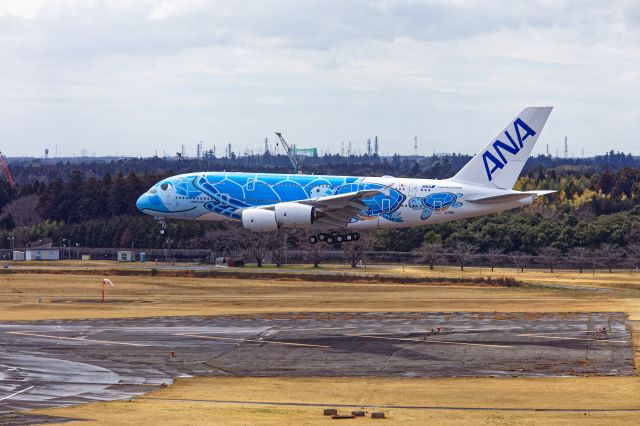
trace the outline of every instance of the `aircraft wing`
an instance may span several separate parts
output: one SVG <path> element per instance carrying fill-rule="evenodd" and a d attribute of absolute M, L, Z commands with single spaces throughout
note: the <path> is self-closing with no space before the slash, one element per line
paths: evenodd
<path fill-rule="evenodd" d="M 292 201 L 292 203 L 296 203 L 310 205 L 316 208 L 317 216 L 316 224 L 342 228 L 352 221 L 351 219 L 358 216 L 358 213 L 367 208 L 366 204 L 361 200 L 376 196 L 384 191 L 375 189 L 363 190 L 348 193 L 326 196 L 304 200 Z M 276 205 L 258 207 L 264 209 L 273 210 Z"/>
<path fill-rule="evenodd" d="M 372 190 L 362 190 L 349 193 L 334 195 L 299 201 L 300 203 L 314 206 L 318 214 L 317 224 L 326 225 L 343 228 L 363 210 L 367 208 L 366 204 L 361 200 L 373 197 L 381 193 L 381 190 L 374 189 Z"/>
<path fill-rule="evenodd" d="M 510 192 L 505 194 L 486 196 L 474 198 L 467 198 L 466 201 L 471 203 L 482 204 L 490 204 L 503 203 L 512 201 L 516 201 L 521 199 L 533 196 L 537 197 L 556 192 L 555 190 L 538 190 L 536 191 L 514 192 Z"/>

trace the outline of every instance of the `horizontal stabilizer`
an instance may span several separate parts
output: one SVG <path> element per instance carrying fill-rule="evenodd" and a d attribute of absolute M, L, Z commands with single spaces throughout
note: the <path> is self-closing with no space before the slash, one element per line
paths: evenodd
<path fill-rule="evenodd" d="M 510 192 L 505 194 L 486 196 L 485 197 L 467 198 L 466 201 L 467 202 L 479 204 L 494 204 L 505 203 L 519 200 L 527 198 L 532 196 L 537 197 L 545 195 L 556 192 L 555 190 L 537 190 L 539 191 Z"/>

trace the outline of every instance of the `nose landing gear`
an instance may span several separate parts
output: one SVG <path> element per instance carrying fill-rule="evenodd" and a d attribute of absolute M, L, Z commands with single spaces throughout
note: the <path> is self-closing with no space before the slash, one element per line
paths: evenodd
<path fill-rule="evenodd" d="M 329 233 L 322 233 L 315 235 L 313 235 L 308 238 L 308 242 L 311 244 L 315 244 L 320 241 L 322 241 L 328 244 L 335 244 L 345 242 L 349 242 L 358 240 L 360 238 L 360 234 L 356 232 L 333 232 Z"/>
<path fill-rule="evenodd" d="M 159 231 L 162 236 L 166 235 L 167 231 L 167 225 L 165 219 L 162 217 L 155 217 L 155 218 L 159 223 L 161 228 L 160 231 Z"/>

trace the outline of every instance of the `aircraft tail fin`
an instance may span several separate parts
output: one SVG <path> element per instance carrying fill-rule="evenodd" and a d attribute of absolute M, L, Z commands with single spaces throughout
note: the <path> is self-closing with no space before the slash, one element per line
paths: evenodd
<path fill-rule="evenodd" d="M 451 180 L 476 185 L 504 189 L 512 189 L 524 166 L 553 107 L 530 107 L 524 109 L 513 121 L 467 163 Z"/>

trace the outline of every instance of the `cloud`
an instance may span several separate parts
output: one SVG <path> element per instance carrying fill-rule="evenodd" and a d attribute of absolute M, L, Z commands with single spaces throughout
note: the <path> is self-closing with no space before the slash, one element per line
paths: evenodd
<path fill-rule="evenodd" d="M 44 146 L 58 144 L 69 155 L 83 146 L 98 153 L 150 154 L 159 146 L 172 153 L 179 144 L 202 140 L 220 145 L 229 141 L 242 147 L 258 143 L 276 128 L 289 131 L 294 139 L 336 151 L 344 140 L 363 145 L 366 139 L 378 133 L 386 151 L 411 152 L 415 134 L 425 145 L 424 152 L 455 150 L 469 153 L 478 148 L 518 110 L 530 104 L 550 104 L 558 106 L 541 141 L 560 144 L 564 135 L 586 147 L 587 153 L 601 152 L 603 139 L 617 149 L 636 150 L 633 135 L 639 131 L 640 63 L 639 35 L 640 7 L 634 1 L 541 1 L 521 2 L 458 0 L 269 0 L 226 1 L 222 0 L 68 0 L 46 1 L 25 0 L 18 2 L 0 1 L 0 112 L 8 124 L 0 129 L 0 138 L 21 142 L 4 150 L 10 155 L 42 153 Z"/>

